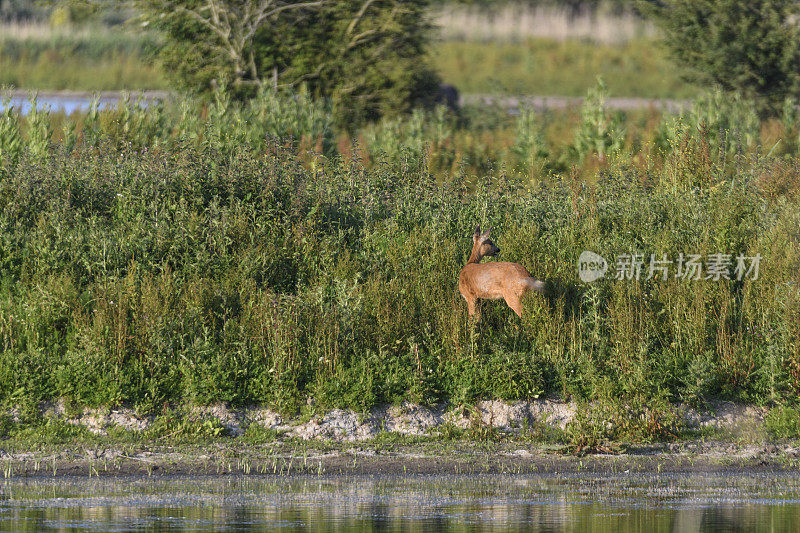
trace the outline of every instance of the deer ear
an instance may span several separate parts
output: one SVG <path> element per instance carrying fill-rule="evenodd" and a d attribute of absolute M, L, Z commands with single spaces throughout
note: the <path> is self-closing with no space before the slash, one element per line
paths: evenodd
<path fill-rule="evenodd" d="M 489 237 L 491 233 L 492 227 L 489 227 L 488 229 L 484 231 L 481 235 L 482 238 L 487 238 Z"/>
<path fill-rule="evenodd" d="M 481 237 L 481 231 L 480 226 L 476 226 L 475 232 L 473 237 L 475 241 Z"/>

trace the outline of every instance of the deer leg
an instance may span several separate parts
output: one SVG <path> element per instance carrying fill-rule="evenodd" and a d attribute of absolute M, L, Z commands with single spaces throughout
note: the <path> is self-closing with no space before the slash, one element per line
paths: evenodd
<path fill-rule="evenodd" d="M 519 297 L 515 295 L 509 295 L 504 298 L 508 306 L 522 319 L 522 312 L 523 308 Z"/>
<path fill-rule="evenodd" d="M 476 325 L 479 321 L 480 323 L 481 315 L 480 300 L 476 298 L 476 299 L 472 300 L 469 307 L 470 315 L 470 320 L 471 318 Z"/>
<path fill-rule="evenodd" d="M 476 300 L 474 299 L 465 298 L 468 308 L 468 313 L 471 319 L 474 316 L 476 312 Z"/>

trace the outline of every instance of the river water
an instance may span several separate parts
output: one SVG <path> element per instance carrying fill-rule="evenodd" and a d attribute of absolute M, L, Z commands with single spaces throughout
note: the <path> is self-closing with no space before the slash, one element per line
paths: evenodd
<path fill-rule="evenodd" d="M 463 95 L 462 104 L 491 106 L 495 105 L 507 109 L 510 115 L 518 115 L 521 106 L 537 109 L 559 109 L 581 106 L 582 98 L 573 98 L 553 96 L 530 96 L 510 97 L 490 95 Z M 68 115 L 76 111 L 87 112 L 91 106 L 93 95 L 86 93 L 54 92 L 39 93 L 37 104 L 38 109 L 49 108 L 51 112 L 63 112 Z M 676 113 L 689 107 L 689 101 L 630 98 L 608 98 L 606 104 L 609 108 L 624 110 L 654 108 Z M 11 95 L 10 104 L 5 101 L 7 94 L 0 92 L 0 111 L 1 113 L 9 104 L 24 115 L 28 113 L 31 107 L 28 94 L 22 91 L 17 91 Z M 146 106 L 155 101 L 167 98 L 169 93 L 162 91 L 147 91 L 143 93 L 130 93 L 130 99 L 135 102 L 139 96 L 143 97 L 141 104 Z M 104 92 L 97 94 L 99 107 L 115 107 L 123 97 L 123 92 Z"/>
<path fill-rule="evenodd" d="M 195 477 L 24 479 L 5 481 L 0 487 L 0 531 L 331 531 L 650 531 L 654 532 L 689 531 L 800 531 L 800 477 L 783 475 L 751 476 L 711 475 L 605 476 L 552 475 L 535 477 L 473 476 L 345 477 Z"/>
<path fill-rule="evenodd" d="M 36 103 L 39 110 L 47 109 L 51 112 L 62 112 L 69 115 L 75 112 L 89 112 L 95 96 L 85 93 L 40 93 L 37 98 Z M 6 93 L 0 92 L 0 113 L 10 106 L 24 116 L 30 111 L 31 107 L 29 95 L 18 91 L 14 93 Z M 158 92 L 151 92 L 147 93 L 130 93 L 129 97 L 132 104 L 136 103 L 146 107 L 153 102 L 166 97 L 166 93 Z M 108 92 L 96 94 L 98 108 L 114 108 L 123 98 L 123 93 Z"/>

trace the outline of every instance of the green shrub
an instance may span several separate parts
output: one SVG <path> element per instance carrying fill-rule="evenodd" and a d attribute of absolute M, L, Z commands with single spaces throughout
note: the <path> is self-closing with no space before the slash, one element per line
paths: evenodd
<path fill-rule="evenodd" d="M 754 102 L 762 112 L 777 116 L 786 97 L 796 97 L 800 87 L 800 29 L 794 22 L 800 13 L 800 6 L 792 0 L 754 0 L 747 2 L 736 0 L 666 0 L 662 1 L 638 0 L 639 6 L 655 20 L 665 34 L 666 42 L 677 62 L 693 69 L 695 78 L 708 84 L 719 86 L 726 91 L 741 93 Z"/>
<path fill-rule="evenodd" d="M 24 146 L 19 129 L 19 123 L 18 115 L 12 106 L 10 97 L 6 97 L 2 103 L 3 110 L 0 114 L 0 166 L 11 166 L 19 157 L 24 149 Z"/>
<path fill-rule="evenodd" d="M 800 410 L 791 406 L 783 405 L 772 408 L 765 419 L 765 423 L 767 430 L 772 437 L 782 439 L 795 439 L 800 438 Z"/>
<path fill-rule="evenodd" d="M 605 102 L 607 95 L 606 87 L 602 78 L 598 77 L 596 86 L 589 90 L 581 108 L 580 117 L 580 124 L 576 133 L 570 153 L 575 160 L 582 161 L 590 155 L 603 162 L 609 154 L 622 150 L 625 132 L 622 128 L 622 116 L 618 113 L 611 113 L 606 109 Z"/>
<path fill-rule="evenodd" d="M 544 140 L 543 130 L 533 109 L 523 108 L 517 120 L 516 129 L 516 137 L 512 152 L 517 161 L 519 171 L 531 180 L 535 180 L 543 177 L 551 156 Z"/>
<path fill-rule="evenodd" d="M 24 155 L 14 165 L 3 164 L 0 190 L 0 401 L 17 404 L 68 396 L 79 405 L 133 405 L 150 412 L 172 401 L 262 403 L 294 412 L 312 395 L 321 407 L 351 407 L 363 411 L 380 402 L 468 402 L 489 397 L 511 401 L 555 393 L 587 401 L 611 397 L 649 407 L 648 399 L 694 401 L 716 397 L 761 402 L 787 400 L 799 392 L 796 315 L 800 309 L 796 267 L 800 251 L 788 228 L 796 227 L 796 198 L 766 204 L 755 184 L 763 168 L 746 160 L 733 180 L 715 164 L 708 168 L 719 188 L 675 188 L 637 179 L 637 169 L 621 165 L 605 170 L 599 182 L 569 185 L 550 180 L 533 189 L 507 178 L 487 176 L 462 189 L 401 162 L 379 161 L 368 169 L 353 160 L 323 158 L 316 168 L 299 164 L 297 150 L 276 145 L 225 153 L 214 143 L 167 144 L 145 151 L 123 143 L 102 150 L 81 143 L 69 154 L 52 145 L 43 161 Z M 761 275 L 757 281 L 603 280 L 587 287 L 576 280 L 575 262 L 585 248 L 603 254 L 721 253 L 763 255 Z M 491 225 L 505 260 L 517 261 L 552 286 L 548 295 L 531 297 L 523 320 L 515 319 L 503 302 L 484 302 L 481 322 L 472 328 L 457 288 L 458 271 L 464 265 L 475 223 Z M 621 429 L 625 435 L 654 435 L 668 423 L 643 420 Z"/>
<path fill-rule="evenodd" d="M 719 90 L 715 90 L 704 94 L 694 100 L 690 110 L 681 117 L 693 135 L 702 136 L 712 150 L 723 151 L 729 154 L 744 153 L 759 141 L 761 124 L 754 103 L 738 94 L 726 94 Z"/>

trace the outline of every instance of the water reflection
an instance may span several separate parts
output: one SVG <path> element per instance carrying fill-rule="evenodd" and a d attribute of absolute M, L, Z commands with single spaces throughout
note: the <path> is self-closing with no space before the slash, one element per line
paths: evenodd
<path fill-rule="evenodd" d="M 750 477 L 711 476 L 607 477 L 549 477 L 505 477 L 321 478 L 180 478 L 105 480 L 21 480 L 6 482 L 0 489 L 0 530 L 11 531 L 67 530 L 72 531 L 199 531 L 280 529 L 287 531 L 640 531 L 800 531 L 800 479 L 794 476 Z"/>

